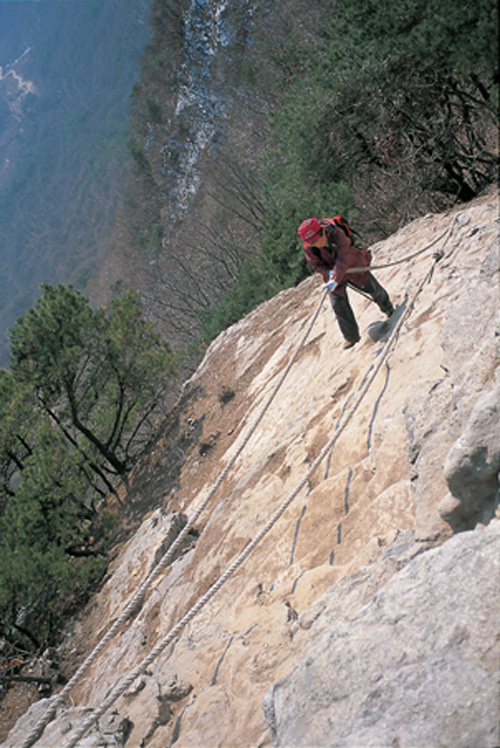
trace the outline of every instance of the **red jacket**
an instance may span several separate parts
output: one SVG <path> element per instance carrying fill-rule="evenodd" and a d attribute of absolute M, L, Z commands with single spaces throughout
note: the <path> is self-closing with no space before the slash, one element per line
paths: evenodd
<path fill-rule="evenodd" d="M 359 287 L 363 288 L 367 280 L 369 271 L 349 274 L 349 268 L 370 266 L 371 260 L 371 254 L 369 250 L 355 248 L 351 241 L 346 235 L 342 229 L 338 228 L 333 219 L 321 219 L 321 225 L 326 228 L 327 242 L 325 247 L 320 249 L 304 246 L 305 256 L 313 271 L 321 274 L 326 283 L 329 279 L 329 271 L 333 268 L 333 277 L 338 283 L 334 293 L 338 295 L 345 295 L 346 284 L 348 281 Z"/>

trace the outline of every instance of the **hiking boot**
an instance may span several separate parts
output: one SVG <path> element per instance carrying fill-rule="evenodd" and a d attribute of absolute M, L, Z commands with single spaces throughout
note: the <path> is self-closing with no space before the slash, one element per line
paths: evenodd
<path fill-rule="evenodd" d="M 387 317 L 391 317 L 395 310 L 391 302 L 388 306 L 382 310 L 384 314 L 386 314 Z"/>
<path fill-rule="evenodd" d="M 357 339 L 353 341 L 346 340 L 344 343 L 343 348 L 344 349 L 349 349 L 351 348 L 359 342 L 360 338 Z"/>

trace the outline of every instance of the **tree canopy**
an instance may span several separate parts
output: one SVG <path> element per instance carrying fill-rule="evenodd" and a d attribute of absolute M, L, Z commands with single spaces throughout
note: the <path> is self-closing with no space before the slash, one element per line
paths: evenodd
<path fill-rule="evenodd" d="M 234 288 L 226 292 L 214 312 L 202 312 L 203 333 L 209 338 L 281 288 L 298 283 L 308 272 L 296 231 L 304 217 L 345 213 L 366 244 L 381 240 L 417 216 L 472 199 L 497 178 L 498 163 L 498 9 L 494 0 L 456 3 L 452 0 L 344 0 L 325 4 L 324 22 L 314 34 L 292 36 L 277 56 L 279 90 L 269 112 L 271 137 L 260 172 L 261 190 L 260 202 L 267 207 L 260 223 L 259 252 L 243 264 Z"/>
<path fill-rule="evenodd" d="M 474 74 L 485 78 L 485 83 L 498 73 L 498 6 L 490 0 L 456 2 L 452 0 L 384 0 L 349 0 L 341 4 L 341 15 L 343 22 L 356 31 L 358 42 L 363 48 L 372 47 L 376 58 L 382 59 L 403 53 L 411 55 L 418 62 L 445 68 L 465 77 Z"/>
<path fill-rule="evenodd" d="M 129 291 L 123 298 L 113 300 L 108 308 L 92 309 L 85 296 L 70 286 L 44 284 L 39 302 L 20 318 L 11 332 L 12 352 L 10 371 L 0 369 L 0 632 L 5 638 L 17 638 L 21 618 L 23 631 L 34 639 L 50 640 L 57 617 L 66 606 L 65 599 L 77 600 L 106 568 L 103 538 L 107 525 L 106 498 L 133 465 L 144 444 L 154 433 L 155 423 L 162 411 L 165 392 L 176 372 L 176 360 L 166 343 L 162 341 L 142 315 L 137 294 Z M 28 626 L 42 610 L 44 623 L 35 637 Z"/>

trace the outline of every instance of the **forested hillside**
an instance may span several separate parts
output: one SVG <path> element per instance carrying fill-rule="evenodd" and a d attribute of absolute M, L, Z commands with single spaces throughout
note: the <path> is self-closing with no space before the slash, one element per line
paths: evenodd
<path fill-rule="evenodd" d="M 151 272 L 144 297 L 148 308 L 173 344 L 182 347 L 201 335 L 205 342 L 278 289 L 295 284 L 307 273 L 295 230 L 306 216 L 346 213 L 358 232 L 358 244 L 379 240 L 417 216 L 471 199 L 496 178 L 498 163 L 498 27 L 496 3 L 486 0 L 473 4 L 417 0 L 405 4 L 368 2 L 252 2 L 243 8 L 237 3 L 197 2 L 155 2 L 151 6 L 152 43 L 144 54 L 141 83 L 135 87 L 129 147 L 136 163 L 135 183 L 128 212 L 132 234 L 128 258 L 144 256 Z"/>
<path fill-rule="evenodd" d="M 179 388 L 178 369 L 184 377 L 197 363 L 207 344 L 220 332 L 280 290 L 298 284 L 308 275 L 296 226 L 307 216 L 348 215 L 359 245 L 383 239 L 414 218 L 472 200 L 496 179 L 498 164 L 498 36 L 496 3 L 486 0 L 458 5 L 451 0 L 412 0 L 407 3 L 350 2 L 231 0 L 153 0 L 151 7 L 151 42 L 143 55 L 140 79 L 133 88 L 130 133 L 105 127 L 96 140 L 78 127 L 107 114 L 105 103 L 96 108 L 86 103 L 58 121 L 52 140 L 36 140 L 53 120 L 53 99 L 26 98 L 25 113 L 33 146 L 2 196 L 1 211 L 24 185 L 35 191 L 47 159 L 54 159 L 53 188 L 39 214 L 14 201 L 14 219 L 26 216 L 27 236 L 44 231 L 54 219 L 53 202 L 59 195 L 66 208 L 52 253 L 82 271 L 92 301 L 70 286 L 45 284 L 40 298 L 11 331 L 12 354 L 10 371 L 0 371 L 0 631 L 7 659 L 20 649 L 30 658 L 58 640 L 65 616 L 80 606 L 105 572 L 115 527 L 127 512 L 120 504 L 131 468 L 144 456 L 148 443 L 165 425 L 165 403 Z M 135 168 L 123 186 L 119 221 L 103 265 L 93 269 L 87 244 L 68 253 L 67 222 L 93 224 L 98 182 L 126 139 Z M 56 165 L 75 157 L 75 193 L 64 192 Z M 93 71 L 105 75 L 120 60 L 104 57 Z M 17 249 L 20 269 L 33 257 L 25 244 Z M 89 172 L 79 161 L 81 153 L 92 154 Z M 123 185 L 113 177 L 109 186 L 117 195 Z M 95 234 L 102 239 L 102 223 L 96 221 Z M 98 13 L 96 3 L 89 3 L 89 13 Z M 21 274 L 8 283 L 23 284 Z M 174 461 L 182 463 L 182 448 Z"/>

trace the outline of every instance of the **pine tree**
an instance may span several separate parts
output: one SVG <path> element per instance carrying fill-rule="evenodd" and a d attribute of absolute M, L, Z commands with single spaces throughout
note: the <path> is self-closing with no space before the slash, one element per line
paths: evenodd
<path fill-rule="evenodd" d="M 175 373 L 175 359 L 166 343 L 162 342 L 142 316 L 137 294 L 130 292 L 121 299 L 113 301 L 109 312 L 103 309 L 93 310 L 83 295 L 70 286 L 59 285 L 55 288 L 45 283 L 44 293 L 35 306 L 19 319 L 17 326 L 11 330 L 12 356 L 12 372 L 17 381 L 33 388 L 40 406 L 54 421 L 70 442 L 79 447 L 94 470 L 101 459 L 118 475 L 124 475 L 130 467 L 139 437 L 147 433 L 147 427 L 161 403 L 169 381 Z"/>

